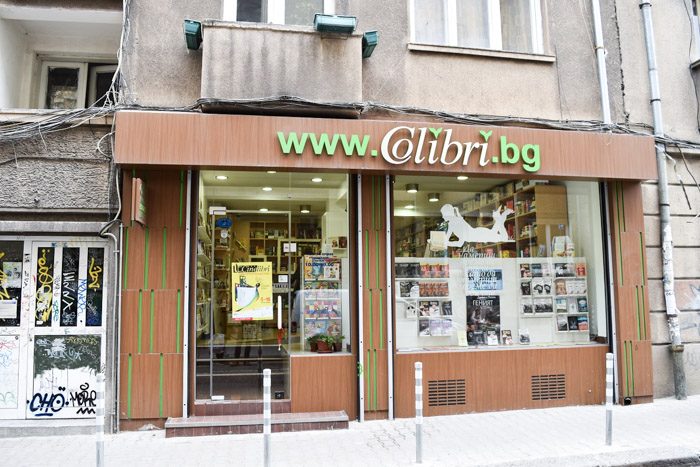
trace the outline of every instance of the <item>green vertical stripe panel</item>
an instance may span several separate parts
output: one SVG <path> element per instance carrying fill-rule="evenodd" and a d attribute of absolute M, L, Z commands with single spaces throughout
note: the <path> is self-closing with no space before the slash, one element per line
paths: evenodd
<path fill-rule="evenodd" d="M 374 348 L 373 325 L 373 289 L 368 289 L 369 297 L 369 337 L 368 348 Z"/>
<path fill-rule="evenodd" d="M 626 392 L 628 396 L 632 395 L 632 390 L 630 374 L 631 376 L 631 341 L 625 341 L 625 347 L 626 365 L 627 375 L 626 373 L 627 390 Z"/>
<path fill-rule="evenodd" d="M 646 281 L 645 260 L 645 252 L 642 232 L 639 232 L 640 252 L 640 253 L 641 275 L 643 283 Z"/>
<path fill-rule="evenodd" d="M 377 230 L 381 229 L 381 193 L 382 195 L 381 186 L 381 177 L 378 176 L 374 177 L 376 183 L 376 209 L 375 211 L 376 225 L 375 229 Z"/>
<path fill-rule="evenodd" d="M 184 196 L 184 171 L 180 171 L 180 182 L 179 205 L 179 227 L 183 226 L 183 204 Z"/>
<path fill-rule="evenodd" d="M 149 317 L 150 315 L 149 326 L 149 352 L 153 353 L 154 340 L 155 318 L 155 296 L 154 291 L 152 288 L 150 291 L 150 310 Z"/>
<path fill-rule="evenodd" d="M 641 327 L 640 310 L 640 306 L 639 287 L 635 286 L 636 308 L 636 313 L 637 331 L 638 339 L 640 340 L 642 339 L 641 334 Z"/>
<path fill-rule="evenodd" d="M 177 306 L 176 329 L 176 353 L 180 353 L 180 343 L 181 321 L 181 291 L 179 288 L 177 291 Z"/>
<path fill-rule="evenodd" d="M 164 357 L 162 353 L 160 353 L 160 357 L 159 380 L 159 417 L 161 418 L 163 417 L 164 393 Z"/>
<path fill-rule="evenodd" d="M 635 395 L 634 369 L 634 361 L 633 344 L 630 340 L 629 344 L 630 354 L 630 369 L 631 391 L 631 395 Z"/>
<path fill-rule="evenodd" d="M 377 387 L 378 387 L 377 364 L 377 354 L 376 349 L 373 352 L 374 361 L 373 366 L 373 370 L 374 374 L 373 379 L 373 389 L 374 393 L 373 400 L 373 407 L 376 411 L 378 407 L 378 392 Z"/>
<path fill-rule="evenodd" d="M 143 291 L 139 289 L 138 309 L 137 326 L 137 353 L 141 354 L 142 342 L 142 317 L 143 295 Z"/>
<path fill-rule="evenodd" d="M 618 181 L 615 184 L 616 206 L 617 228 L 618 254 L 618 264 L 620 276 L 620 285 L 624 285 L 623 262 L 621 235 L 622 227 L 620 211 L 620 196 L 619 189 L 620 185 Z"/>
<path fill-rule="evenodd" d="M 383 337 L 383 290 L 380 289 L 379 292 L 379 349 L 384 349 L 383 342 L 384 344 Z"/>
<path fill-rule="evenodd" d="M 133 369 L 132 360 L 132 354 L 128 354 L 128 362 L 127 385 L 127 418 L 131 418 L 131 412 L 132 390 L 132 367 Z"/>
<path fill-rule="evenodd" d="M 365 283 L 365 287 L 369 288 L 369 231 L 365 229 Z"/>
<path fill-rule="evenodd" d="M 128 266 L 129 242 L 129 227 L 125 227 L 125 240 L 123 256 L 124 254 L 123 277 L 123 281 L 122 288 L 124 289 L 128 288 L 127 278 Z"/>
<path fill-rule="evenodd" d="M 144 238 L 145 243 L 144 250 L 145 250 L 144 257 L 144 283 L 143 288 L 148 289 L 149 264 L 149 228 L 145 226 L 145 240 Z"/>
<path fill-rule="evenodd" d="M 624 189 L 622 183 L 623 182 L 618 182 L 620 187 L 621 204 L 622 214 L 622 221 L 623 231 L 626 232 L 626 223 L 625 206 L 624 193 Z"/>
<path fill-rule="evenodd" d="M 643 339 L 646 340 L 648 339 L 647 330 L 646 316 L 645 293 L 645 286 L 641 285 L 641 296 L 642 318 L 643 327 L 642 325 L 643 336 Z"/>
<path fill-rule="evenodd" d="M 375 275 L 376 289 L 380 289 L 380 252 L 381 252 L 379 236 L 379 232 L 375 230 Z"/>
<path fill-rule="evenodd" d="M 627 342 L 623 340 L 623 355 L 622 353 L 623 361 L 622 369 L 624 373 L 622 378 L 623 384 L 623 396 L 629 396 L 629 381 L 628 377 L 627 356 Z"/>
<path fill-rule="evenodd" d="M 367 352 L 366 361 L 365 373 L 369 376 L 365 378 L 366 384 L 365 391 L 367 395 L 367 407 L 371 409 L 372 403 L 372 394 L 370 388 L 372 376 L 371 360 L 370 355 L 370 351 L 368 348 Z"/>
<path fill-rule="evenodd" d="M 375 198 L 375 177 L 371 177 L 371 198 L 372 220 L 372 230 L 376 230 L 376 219 Z"/>
<path fill-rule="evenodd" d="M 167 252 L 167 227 L 163 227 L 163 232 L 162 257 L 162 286 L 161 284 L 162 289 L 166 289 L 166 274 Z"/>

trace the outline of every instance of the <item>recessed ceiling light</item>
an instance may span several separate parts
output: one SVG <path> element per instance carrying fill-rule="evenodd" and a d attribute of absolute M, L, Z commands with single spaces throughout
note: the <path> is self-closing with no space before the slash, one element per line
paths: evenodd
<path fill-rule="evenodd" d="M 430 193 L 428 196 L 428 201 L 431 202 L 438 202 L 440 199 L 440 197 L 438 193 Z"/>
<path fill-rule="evenodd" d="M 267 192 L 272 191 L 272 187 L 266 187 L 268 186 L 264 187 L 263 186 L 262 191 L 266 191 Z"/>
<path fill-rule="evenodd" d="M 415 207 L 414 205 L 410 204 L 408 205 L 407 206 L 406 204 L 405 209 L 414 209 Z"/>
<path fill-rule="evenodd" d="M 260 208 L 259 211 L 262 212 L 268 212 L 268 209 L 266 208 Z"/>
<path fill-rule="evenodd" d="M 310 205 L 301 205 L 300 208 L 300 212 L 306 214 L 310 212 Z"/>
<path fill-rule="evenodd" d="M 277 172 L 273 170 L 270 170 L 266 172 L 269 174 L 273 174 L 277 173 Z"/>
<path fill-rule="evenodd" d="M 467 180 L 470 177 L 462 175 L 460 176 L 458 176 L 457 179 L 461 181 Z"/>
<path fill-rule="evenodd" d="M 217 175 L 215 178 L 218 180 L 226 180 L 229 178 L 225 175 Z"/>
<path fill-rule="evenodd" d="M 323 181 L 323 179 L 319 177 L 315 177 L 310 180 L 315 183 L 319 183 Z"/>
<path fill-rule="evenodd" d="M 406 187 L 406 191 L 409 193 L 417 193 L 418 191 L 418 184 L 407 184 Z"/>

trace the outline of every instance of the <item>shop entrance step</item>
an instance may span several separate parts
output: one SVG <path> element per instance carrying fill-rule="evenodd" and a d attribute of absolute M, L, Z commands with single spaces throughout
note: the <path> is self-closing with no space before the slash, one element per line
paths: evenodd
<path fill-rule="evenodd" d="M 258 414 L 201 416 L 195 416 L 187 418 L 168 418 L 165 423 L 166 437 L 201 436 L 227 434 L 263 433 L 263 424 L 262 413 Z M 348 429 L 349 420 L 345 411 L 331 411 L 327 412 L 281 413 L 272 413 L 271 426 L 271 432 Z"/>

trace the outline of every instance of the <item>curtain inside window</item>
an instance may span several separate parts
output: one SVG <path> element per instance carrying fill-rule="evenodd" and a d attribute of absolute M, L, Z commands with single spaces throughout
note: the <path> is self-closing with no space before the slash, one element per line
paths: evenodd
<path fill-rule="evenodd" d="M 285 6 L 285 24 L 292 25 L 312 25 L 315 13 L 323 13 L 323 0 L 287 0 Z"/>
<path fill-rule="evenodd" d="M 437 44 L 442 45 L 446 44 L 445 7 L 443 0 L 415 0 L 414 22 L 415 26 L 415 41 L 419 43 Z"/>
<path fill-rule="evenodd" d="M 529 4 L 531 0 L 500 0 L 502 37 L 502 44 L 503 50 L 517 51 L 522 52 L 533 52 L 531 34 L 531 19 Z"/>
<path fill-rule="evenodd" d="M 237 5 L 237 21 L 250 22 L 267 22 L 266 8 L 264 8 L 263 3 L 266 3 L 266 0 L 238 0 Z"/>
<path fill-rule="evenodd" d="M 457 2 L 457 25 L 458 45 L 461 47 L 466 47 L 485 48 L 489 47 L 488 16 L 488 0 L 462 0 Z"/>

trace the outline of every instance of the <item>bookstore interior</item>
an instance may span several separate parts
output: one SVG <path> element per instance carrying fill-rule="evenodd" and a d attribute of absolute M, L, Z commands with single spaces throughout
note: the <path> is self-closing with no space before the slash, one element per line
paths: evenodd
<path fill-rule="evenodd" d="M 441 350 L 501 350 L 543 346 L 564 346 L 608 343 L 600 185 L 596 182 L 574 181 L 512 180 L 458 176 L 396 176 L 393 185 L 393 224 L 395 345 L 397 352 Z M 290 355 L 347 354 L 351 349 L 350 268 L 350 229 L 355 221 L 348 218 L 350 176 L 346 174 L 221 171 L 200 171 L 197 239 L 196 342 L 196 399 L 260 399 L 262 367 L 272 369 L 272 393 L 279 399 L 288 399 Z"/>

